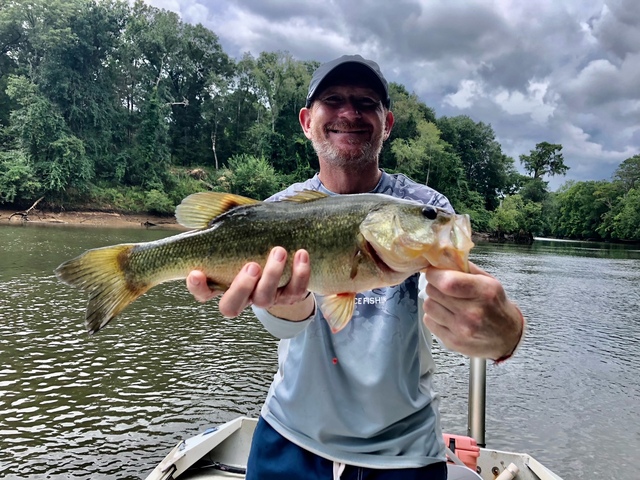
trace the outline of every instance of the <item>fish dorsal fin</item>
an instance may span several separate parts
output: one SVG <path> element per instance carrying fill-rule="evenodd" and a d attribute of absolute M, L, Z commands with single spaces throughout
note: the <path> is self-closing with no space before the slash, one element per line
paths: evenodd
<path fill-rule="evenodd" d="M 319 306 L 322 313 L 331 329 L 332 333 L 336 333 L 343 329 L 349 322 L 352 318 L 355 306 L 354 301 L 356 294 L 352 292 L 347 292 L 327 296 L 322 299 Z"/>
<path fill-rule="evenodd" d="M 322 192 L 310 190 L 302 190 L 289 197 L 284 198 L 280 201 L 287 201 L 299 203 L 303 203 L 315 201 L 330 196 L 327 194 Z"/>
<path fill-rule="evenodd" d="M 213 219 L 224 213 L 229 211 L 239 206 L 260 203 L 259 201 L 245 197 L 228 193 L 210 192 L 200 192 L 191 195 L 182 200 L 181 204 L 176 207 L 175 217 L 179 224 L 188 228 L 200 229 L 208 227 Z"/>

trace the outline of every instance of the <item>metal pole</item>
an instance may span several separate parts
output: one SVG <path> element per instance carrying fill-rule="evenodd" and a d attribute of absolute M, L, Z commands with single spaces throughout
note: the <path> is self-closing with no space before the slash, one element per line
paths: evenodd
<path fill-rule="evenodd" d="M 485 447 L 485 418 L 486 396 L 486 360 L 482 358 L 470 358 L 469 388 L 468 403 L 468 435 L 476 440 L 477 444 L 481 447 Z"/>

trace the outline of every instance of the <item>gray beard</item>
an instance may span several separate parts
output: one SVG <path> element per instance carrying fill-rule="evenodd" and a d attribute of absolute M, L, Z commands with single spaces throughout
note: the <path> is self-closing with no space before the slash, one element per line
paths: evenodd
<path fill-rule="evenodd" d="M 377 165 L 379 155 L 382 148 L 382 137 L 369 142 L 362 144 L 361 148 L 354 152 L 345 152 L 335 146 L 327 140 L 312 140 L 312 144 L 318 156 L 332 166 L 349 169 L 359 170 L 372 164 Z"/>

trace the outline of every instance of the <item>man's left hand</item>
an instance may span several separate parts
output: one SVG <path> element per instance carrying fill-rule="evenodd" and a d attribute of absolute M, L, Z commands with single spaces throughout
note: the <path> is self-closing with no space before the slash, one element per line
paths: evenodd
<path fill-rule="evenodd" d="M 432 333 L 438 337 L 447 348 L 471 357 L 481 357 L 501 361 L 512 355 L 524 334 L 524 319 L 518 307 L 508 299 L 502 285 L 497 279 L 470 262 L 470 273 L 435 268 L 431 267 L 426 270 L 427 287 L 426 292 L 428 296 L 424 303 L 425 314 L 422 320 Z"/>

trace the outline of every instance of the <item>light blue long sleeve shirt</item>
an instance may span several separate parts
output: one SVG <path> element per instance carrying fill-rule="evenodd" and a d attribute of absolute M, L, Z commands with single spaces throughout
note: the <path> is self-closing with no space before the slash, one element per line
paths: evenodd
<path fill-rule="evenodd" d="M 278 369 L 261 412 L 265 420 L 278 432 L 293 443 L 332 461 L 373 468 L 406 468 L 419 467 L 446 460 L 438 409 L 439 397 L 433 388 L 433 374 L 435 367 L 431 354 L 431 335 L 421 320 L 421 302 L 419 298 L 419 275 L 415 274 L 399 285 L 357 294 L 355 312 L 349 324 L 338 333 L 332 333 L 319 308 L 308 320 L 297 322 L 287 321 L 273 316 L 263 309 L 253 307 L 255 314 L 269 332 L 281 339 L 278 349 Z M 415 183 L 404 175 L 384 173 L 373 192 L 411 199 L 453 211 L 446 197 L 427 186 Z M 293 185 L 269 200 L 278 200 L 302 190 L 319 190 L 331 194 L 322 184 L 317 175 L 305 182 Z"/>

